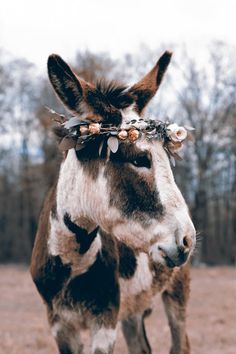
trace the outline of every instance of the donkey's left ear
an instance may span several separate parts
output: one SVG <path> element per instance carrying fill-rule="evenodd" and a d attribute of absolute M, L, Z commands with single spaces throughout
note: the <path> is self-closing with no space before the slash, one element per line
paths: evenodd
<path fill-rule="evenodd" d="M 172 53 L 167 50 L 160 58 L 152 70 L 141 80 L 130 88 L 129 92 L 133 95 L 136 103 L 136 107 L 139 114 L 141 114 L 144 109 L 149 102 L 157 91 L 160 85 L 171 59 Z"/>
<path fill-rule="evenodd" d="M 84 91 L 88 85 L 85 81 L 77 77 L 72 71 L 65 61 L 59 56 L 55 54 L 51 54 L 48 59 L 48 72 L 49 78 L 54 89 L 57 94 L 66 107 L 71 111 L 75 113 L 80 113 L 80 105 L 83 98 Z"/>

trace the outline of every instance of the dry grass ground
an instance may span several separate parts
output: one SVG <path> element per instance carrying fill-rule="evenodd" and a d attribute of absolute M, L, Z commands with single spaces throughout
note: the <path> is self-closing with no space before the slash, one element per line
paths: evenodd
<path fill-rule="evenodd" d="M 221 267 L 223 268 L 210 268 L 192 269 L 192 289 L 188 312 L 188 331 L 191 342 L 193 354 L 236 354 L 236 268 Z M 0 354 L 53 354 L 57 352 L 53 339 L 50 334 L 46 319 L 44 306 L 32 283 L 27 269 L 17 266 L 0 266 Z M 161 302 L 157 302 L 157 308 L 147 320 L 148 335 L 150 339 L 154 354 L 167 354 L 170 341 L 169 330 Z M 127 352 L 120 329 L 115 353 L 118 354 Z"/>

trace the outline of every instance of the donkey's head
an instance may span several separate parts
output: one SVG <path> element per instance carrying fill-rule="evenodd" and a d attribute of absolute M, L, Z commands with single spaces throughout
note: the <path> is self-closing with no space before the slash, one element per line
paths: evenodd
<path fill-rule="evenodd" d="M 90 228 L 98 224 L 106 231 L 134 246 L 148 249 L 154 260 L 171 267 L 182 264 L 187 260 L 195 245 L 195 230 L 190 218 L 187 206 L 174 180 L 168 157 L 162 141 L 155 139 L 149 140 L 144 137 L 134 142 L 121 138 L 118 150 L 109 154 L 105 137 L 99 134 L 82 149 L 69 149 L 61 167 L 57 190 L 57 208 L 58 218 L 63 219 L 65 213 L 69 213 L 72 219 L 84 227 Z M 116 126 L 119 130 L 128 122 L 140 118 L 145 108 L 158 89 L 171 58 L 171 53 L 165 52 L 154 67 L 141 81 L 129 88 L 117 85 L 100 83 L 96 85 L 91 84 L 76 76 L 65 62 L 58 55 L 50 55 L 48 62 L 49 78 L 58 96 L 67 108 L 83 121 L 94 122 L 93 126 L 96 131 L 97 123 L 102 127 Z M 56 133 L 62 138 L 67 134 L 66 129 L 62 128 Z"/>

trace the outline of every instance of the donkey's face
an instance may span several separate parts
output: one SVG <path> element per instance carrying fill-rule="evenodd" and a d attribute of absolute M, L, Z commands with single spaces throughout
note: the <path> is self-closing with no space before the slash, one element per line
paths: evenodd
<path fill-rule="evenodd" d="M 75 221 L 88 220 L 93 224 L 98 224 L 106 231 L 134 246 L 147 249 L 154 260 L 170 267 L 181 265 L 187 260 L 195 245 L 195 230 L 190 218 L 186 204 L 175 182 L 170 166 L 169 159 L 161 141 L 142 139 L 138 140 L 134 143 L 124 141 L 120 143 L 118 151 L 110 154 L 108 158 L 106 145 L 99 151 L 103 139 L 100 135 L 95 140 L 87 145 L 83 150 L 69 150 L 62 165 L 58 183 L 57 201 L 59 217 L 63 218 L 64 213 L 69 213 Z M 166 51 L 156 65 L 142 80 L 129 89 L 112 84 L 107 85 L 101 84 L 94 86 L 77 77 L 60 57 L 53 55 L 49 57 L 48 65 L 49 77 L 56 92 L 67 108 L 82 119 L 120 126 L 134 118 L 140 117 L 147 104 L 157 91 L 172 55 Z M 63 137 L 63 128 L 58 134 Z"/>

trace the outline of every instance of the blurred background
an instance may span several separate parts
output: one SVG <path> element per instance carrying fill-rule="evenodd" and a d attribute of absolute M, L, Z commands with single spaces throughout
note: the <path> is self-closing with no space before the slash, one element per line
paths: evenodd
<path fill-rule="evenodd" d="M 169 49 L 175 53 L 164 82 L 146 113 L 162 120 L 167 120 L 194 127 L 194 142 L 187 143 L 183 153 L 183 161 L 177 162 L 174 172 L 177 182 L 187 201 L 200 238 L 193 264 L 204 266 L 236 266 L 236 260 L 236 95 L 236 52 L 235 15 L 236 5 L 234 0 L 221 1 L 205 0 L 192 1 L 182 0 L 161 2 L 153 0 L 140 1 L 76 0 L 7 1 L 1 0 L 0 8 L 0 263 L 14 263 L 18 266 L 8 268 L 3 266 L 1 294 L 5 294 L 3 284 L 8 284 L 9 289 L 26 284 L 25 297 L 30 301 L 33 287 L 25 273 L 18 273 L 20 265 L 29 263 L 40 210 L 46 192 L 56 177 L 61 158 L 51 131 L 52 117 L 45 105 L 58 112 L 66 113 L 55 96 L 47 78 L 46 63 L 49 54 L 56 53 L 62 56 L 80 76 L 89 81 L 94 81 L 100 78 L 113 79 L 130 84 L 141 78 L 155 63 L 164 50 Z M 216 285 L 220 278 L 224 285 L 222 291 L 231 294 L 236 290 L 233 268 L 218 268 L 218 273 L 207 268 L 206 272 L 194 270 L 193 295 L 200 305 L 206 297 L 203 290 Z M 194 324 L 194 319 L 203 314 L 201 309 L 192 319 L 192 335 L 195 345 L 194 353 L 215 353 L 234 354 L 236 349 L 235 336 L 224 338 L 218 344 L 219 351 L 214 350 L 212 345 L 202 348 L 204 335 L 194 339 L 199 324 Z M 2 343 L 5 353 L 28 353 L 24 345 L 15 350 L 11 323 Z M 53 351 L 48 343 L 38 341 L 36 350 L 28 337 L 29 353 Z M 225 326 L 225 318 L 214 318 L 218 302 L 212 306 L 212 326 Z M 232 313 L 228 296 L 226 300 L 227 308 L 222 305 L 222 313 Z M 35 326 L 45 335 L 42 323 Z M 10 296 L 7 291 L 5 295 L 6 303 Z M 9 309 L 5 313 L 6 318 L 13 309 Z M 19 314 L 19 324 L 25 315 Z M 38 299 L 35 293 L 35 307 Z M 22 282 L 17 284 L 17 277 Z"/>
<path fill-rule="evenodd" d="M 113 2 L 108 0 L 83 2 L 75 1 L 63 1 L 37 2 L 26 0 L 19 3 L 11 0 L 1 2 L 0 13 L 0 174 L 0 262 L 29 262 L 40 210 L 45 193 L 57 175 L 60 155 L 51 132 L 52 118 L 45 105 L 63 114 L 63 108 L 56 98 L 47 78 L 46 61 L 49 54 L 55 51 L 71 64 L 75 71 L 85 79 L 91 81 L 101 78 L 114 79 L 127 83 L 135 82 L 151 68 L 165 49 L 171 49 L 174 53 L 173 60 L 158 95 L 152 102 L 147 113 L 163 120 L 168 119 L 181 124 L 193 126 L 195 142 L 187 145 L 184 151 L 184 158 L 174 169 L 174 174 L 189 205 L 200 239 L 194 263 L 235 265 L 236 261 L 236 168 L 236 139 L 236 39 L 233 34 L 233 2 L 227 1 L 227 9 L 221 2 L 205 1 L 193 2 L 180 1 L 174 2 L 166 1 L 164 5 L 151 0 L 146 1 Z"/>

